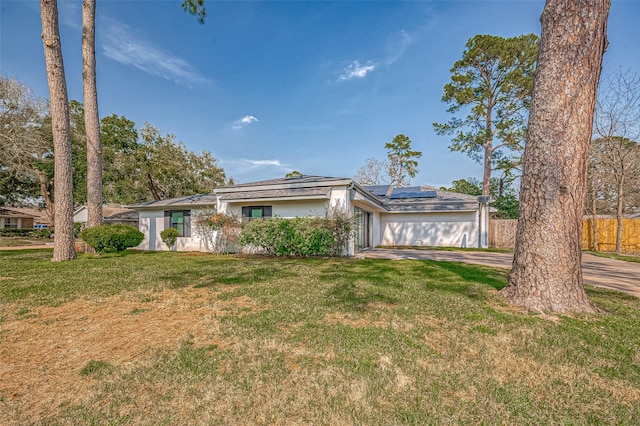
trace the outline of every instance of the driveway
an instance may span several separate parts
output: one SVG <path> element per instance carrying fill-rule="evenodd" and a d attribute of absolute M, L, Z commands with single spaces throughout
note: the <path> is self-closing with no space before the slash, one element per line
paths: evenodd
<path fill-rule="evenodd" d="M 583 253 L 582 261 L 584 282 L 590 285 L 624 292 L 640 298 L 640 263 L 627 262 Z M 513 253 L 485 252 L 425 250 L 407 249 L 379 249 L 379 248 L 360 253 L 355 257 L 364 258 L 433 260 L 442 261 L 450 261 L 484 265 L 492 267 L 510 269 L 512 265 Z"/>

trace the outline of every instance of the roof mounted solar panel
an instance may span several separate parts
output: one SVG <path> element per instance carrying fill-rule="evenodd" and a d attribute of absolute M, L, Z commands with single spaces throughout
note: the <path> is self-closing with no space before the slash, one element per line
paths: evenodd
<path fill-rule="evenodd" d="M 389 198 L 392 199 L 410 199 L 433 198 L 437 198 L 437 191 L 433 190 L 424 191 L 419 187 L 407 187 L 405 188 L 394 188 L 393 192 Z"/>

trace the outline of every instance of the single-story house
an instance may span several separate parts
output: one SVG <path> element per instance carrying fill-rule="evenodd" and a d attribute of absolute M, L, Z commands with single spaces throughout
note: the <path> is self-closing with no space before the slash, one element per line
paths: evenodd
<path fill-rule="evenodd" d="M 105 224 L 125 224 L 138 228 L 139 224 L 139 215 L 136 210 L 122 206 L 107 205 L 103 205 L 103 220 Z M 85 204 L 74 211 L 74 223 L 81 223 L 86 226 L 88 218 L 88 209 Z"/>
<path fill-rule="evenodd" d="M 36 217 L 35 215 L 19 211 L 19 210 L 11 208 L 6 208 L 0 207 L 0 228 L 19 229 L 30 228 L 34 228 L 35 221 Z"/>
<path fill-rule="evenodd" d="M 357 220 L 355 234 L 348 250 L 349 255 L 378 245 L 417 246 L 488 247 L 489 197 L 477 197 L 421 186 L 402 188 L 391 188 L 387 186 L 364 187 L 349 178 L 326 177 L 303 175 L 216 188 L 213 193 L 150 202 L 129 206 L 139 211 L 139 229 L 144 233 L 145 237 L 139 248 L 145 250 L 167 250 L 159 234 L 166 228 L 173 227 L 181 231 L 175 248 L 179 251 L 207 251 L 206 243 L 192 230 L 191 219 L 204 212 L 217 212 L 248 220 L 278 216 L 285 218 L 315 216 L 324 216 L 331 206 L 339 206 L 351 212 Z"/>

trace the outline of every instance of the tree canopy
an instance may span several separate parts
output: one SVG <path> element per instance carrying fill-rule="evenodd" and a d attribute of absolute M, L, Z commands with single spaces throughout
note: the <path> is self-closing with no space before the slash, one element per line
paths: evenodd
<path fill-rule="evenodd" d="M 411 178 L 415 177 L 418 171 L 418 159 L 422 156 L 422 152 L 411 150 L 411 140 L 403 134 L 397 134 L 392 141 L 385 144 L 385 148 L 388 150 L 389 170 L 390 185 L 398 187 L 405 187 L 411 185 Z"/>
<path fill-rule="evenodd" d="M 447 123 L 433 123 L 436 134 L 454 136 L 449 149 L 465 153 L 483 165 L 483 195 L 489 195 L 491 171 L 500 168 L 507 176 L 519 167 L 523 148 L 538 48 L 538 38 L 534 33 L 510 38 L 487 35 L 477 35 L 468 40 L 461 59 L 455 62 L 451 70 L 451 81 L 445 85 L 442 101 L 449 105 L 448 112 L 454 115 Z"/>
<path fill-rule="evenodd" d="M 490 183 L 490 195 L 492 199 L 491 206 L 497 209 L 497 217 L 503 219 L 518 219 L 519 201 L 517 192 L 512 186 L 511 182 L 502 180 L 494 176 Z M 470 177 L 469 178 L 454 180 L 450 188 L 442 187 L 439 189 L 465 194 L 477 196 L 482 195 L 482 182 L 476 178 Z"/>

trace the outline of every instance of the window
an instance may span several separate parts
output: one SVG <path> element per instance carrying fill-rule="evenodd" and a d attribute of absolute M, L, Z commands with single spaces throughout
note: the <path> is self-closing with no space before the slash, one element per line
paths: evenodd
<path fill-rule="evenodd" d="M 180 210 L 178 211 L 164 211 L 165 225 L 165 229 L 170 228 L 175 228 L 179 233 L 179 237 L 191 237 L 190 214 L 190 210 Z"/>
<path fill-rule="evenodd" d="M 272 217 L 272 206 L 243 206 L 242 209 L 242 217 L 245 219 L 250 221 L 256 219 L 268 218 Z"/>
<path fill-rule="evenodd" d="M 5 226 L 3 227 L 8 228 L 17 229 L 18 227 L 18 219 L 16 218 L 5 218 Z"/>

